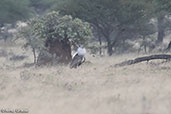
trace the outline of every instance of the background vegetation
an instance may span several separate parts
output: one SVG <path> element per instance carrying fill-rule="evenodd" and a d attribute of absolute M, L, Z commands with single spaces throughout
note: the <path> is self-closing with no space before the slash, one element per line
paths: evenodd
<path fill-rule="evenodd" d="M 171 23 L 170 15 L 171 9 L 171 0 L 125 0 L 83 0 L 40 0 L 0 0 L 0 24 L 3 29 L 1 29 L 1 39 L 7 39 L 8 32 L 5 32 L 4 28 L 9 24 L 12 24 L 7 30 L 11 27 L 16 28 L 16 23 L 19 21 L 23 21 L 28 24 L 27 28 L 23 29 L 19 28 L 23 31 L 20 31 L 23 36 L 22 38 L 25 38 L 27 42 L 24 46 L 29 45 L 33 48 L 33 53 L 35 56 L 35 62 L 36 60 L 36 50 L 38 50 L 38 56 L 40 56 L 40 50 L 41 46 L 52 48 L 45 51 L 50 53 L 52 57 L 55 51 L 51 52 L 50 51 L 59 49 L 59 47 L 54 48 L 53 39 L 58 39 L 59 43 L 65 47 L 68 47 L 61 42 L 65 43 L 69 42 L 68 50 L 63 50 L 66 59 L 63 61 L 69 61 L 71 57 L 71 48 L 76 46 L 80 44 L 88 44 L 88 48 L 92 50 L 93 53 L 98 53 L 101 55 L 105 53 L 101 50 L 106 50 L 108 55 L 130 52 L 141 51 L 149 52 L 156 51 L 164 51 L 167 47 L 168 44 L 164 44 L 164 40 L 166 35 L 170 33 Z M 134 43 L 138 41 L 138 46 L 136 49 Z M 59 54 L 55 53 L 58 58 L 59 58 Z M 60 54 L 63 52 L 61 50 Z"/>

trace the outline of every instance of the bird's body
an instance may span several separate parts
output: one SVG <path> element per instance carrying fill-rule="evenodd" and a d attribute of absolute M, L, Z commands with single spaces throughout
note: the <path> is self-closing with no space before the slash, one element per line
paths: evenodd
<path fill-rule="evenodd" d="M 80 46 L 77 50 L 78 55 L 81 56 L 85 56 L 86 53 L 86 49 L 81 47 Z"/>
<path fill-rule="evenodd" d="M 86 49 L 85 48 L 79 47 L 76 52 L 72 57 L 72 61 L 70 65 L 70 68 L 76 68 L 82 64 L 84 61 L 85 63 L 85 59 Z"/>

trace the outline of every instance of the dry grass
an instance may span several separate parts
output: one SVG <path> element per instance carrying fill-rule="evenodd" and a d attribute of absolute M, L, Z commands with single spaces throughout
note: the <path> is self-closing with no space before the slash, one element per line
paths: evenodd
<path fill-rule="evenodd" d="M 91 63 L 87 63 L 83 65 L 77 69 L 71 69 L 67 66 L 55 66 L 38 68 L 32 67 L 28 68 L 20 67 L 24 63 L 33 61 L 31 55 L 29 51 L 25 53 L 24 51 L 17 47 L 10 47 L 6 46 L 5 50 L 14 52 L 15 53 L 30 55 L 26 60 L 22 61 L 15 62 L 8 59 L 10 57 L 0 57 L 0 108 L 9 109 L 28 109 L 30 114 L 171 114 L 171 68 L 171 62 L 161 64 L 160 65 L 161 61 L 153 61 L 147 64 L 146 62 L 124 67 L 116 68 L 110 66 L 127 59 L 131 59 L 136 57 L 139 55 L 124 55 L 109 57 L 95 57 L 87 56 L 87 60 L 91 61 Z"/>

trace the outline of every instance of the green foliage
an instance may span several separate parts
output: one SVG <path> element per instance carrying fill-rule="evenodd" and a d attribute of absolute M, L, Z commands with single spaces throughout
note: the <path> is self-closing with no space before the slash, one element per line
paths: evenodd
<path fill-rule="evenodd" d="M 147 10 L 145 9 L 148 7 L 146 1 L 144 0 L 140 1 L 136 0 L 128 0 L 122 3 L 122 5 L 121 10 L 119 16 L 118 15 L 122 28 L 126 29 L 125 30 L 125 32 L 122 32 L 127 35 L 128 39 L 134 38 L 137 39 L 143 37 L 145 37 L 156 32 L 154 25 L 150 23 L 150 21 L 151 17 L 149 15 Z M 130 34 L 130 38 L 129 35 L 126 34 Z M 134 35 L 131 35 L 132 34 Z"/>
<path fill-rule="evenodd" d="M 32 10 L 29 7 L 29 0 L 0 0 L 0 15 L 1 13 L 0 20 L 0 24 L 7 23 L 12 23 L 18 20 L 24 19 L 28 18 L 31 14 Z"/>
<path fill-rule="evenodd" d="M 51 9 L 52 6 L 56 3 L 58 3 L 56 2 L 60 0 L 30 0 L 30 6 L 33 7 L 36 13 L 41 14 L 46 12 L 50 9 Z"/>
<path fill-rule="evenodd" d="M 46 45 L 48 43 L 53 43 L 53 41 L 57 40 L 61 42 L 66 42 L 71 45 L 79 45 L 81 44 L 86 45 L 91 37 L 92 33 L 91 34 L 91 29 L 89 24 L 77 18 L 75 19 L 68 15 L 64 16 L 59 15 L 59 13 L 54 11 L 52 12 L 47 14 L 47 15 L 30 20 L 27 27 L 21 28 L 20 33 L 26 40 L 26 42 L 27 42 L 25 46 L 30 46 L 39 50 L 39 51 L 47 48 Z"/>
<path fill-rule="evenodd" d="M 148 35 L 155 32 L 154 30 L 148 32 L 149 28 L 153 28 L 149 22 L 150 18 L 152 18 L 147 15 L 146 6 L 146 1 L 132 0 L 83 0 L 85 1 L 80 0 L 70 0 L 63 2 L 63 4 L 57 7 L 56 6 L 56 10 L 60 10 L 61 14 L 69 14 L 75 17 L 78 17 L 90 23 L 94 26 L 96 26 L 98 32 L 103 35 L 108 46 L 108 52 L 110 56 L 112 52 L 112 47 L 114 47 L 117 43 L 127 39 L 132 39 L 132 38 L 136 39 L 143 35 Z"/>
<path fill-rule="evenodd" d="M 152 0 L 153 11 L 152 9 L 153 12 L 152 13 L 158 17 L 160 17 L 162 15 L 166 15 L 170 14 L 171 10 L 171 1 L 169 0 Z"/>
<path fill-rule="evenodd" d="M 102 41 L 106 41 L 108 46 L 111 51 L 114 46 L 115 50 L 119 42 L 129 39 L 137 39 L 146 37 L 156 32 L 157 29 L 160 36 L 164 37 L 164 33 L 168 30 L 170 30 L 171 23 L 169 18 L 171 10 L 171 0 L 0 0 L 0 25 L 4 23 L 13 23 L 18 20 L 27 19 L 33 14 L 33 12 L 39 15 L 43 15 L 45 16 L 36 18 L 32 20 L 28 23 L 29 27 L 27 27 L 22 31 L 27 31 L 28 35 L 24 33 L 28 39 L 29 45 L 33 45 L 30 47 L 41 48 L 46 48 L 46 43 L 51 43 L 56 40 L 67 42 L 71 45 L 86 44 L 88 40 L 91 36 L 91 29 L 89 23 L 94 27 L 97 28 L 97 32 L 103 37 Z M 157 26 L 154 26 L 154 23 L 150 23 L 150 19 L 157 19 Z M 59 13 L 55 12 L 51 12 L 46 15 L 44 15 L 51 10 L 59 11 Z M 87 21 L 83 22 L 82 20 Z"/>
<path fill-rule="evenodd" d="M 149 13 L 150 11 L 152 15 L 151 16 L 152 18 L 156 18 L 157 20 L 157 26 L 158 34 L 156 43 L 159 44 L 161 44 L 162 43 L 165 36 L 165 33 L 168 28 L 169 28 L 170 24 L 170 21 L 168 24 L 167 18 L 168 20 L 167 16 L 170 16 L 171 12 L 170 14 L 171 10 L 171 1 L 169 0 L 150 0 L 151 2 L 151 4 L 150 4 L 152 8 L 149 9 Z"/>
<path fill-rule="evenodd" d="M 44 47 L 45 49 L 44 44 L 44 40 L 37 37 L 35 33 L 35 31 L 33 31 L 32 26 L 30 22 L 28 22 L 28 26 L 26 26 L 18 28 L 18 32 L 16 36 L 18 37 L 16 38 L 24 38 L 26 42 L 23 46 L 25 49 L 32 48 L 32 49 L 36 49 L 38 51 L 42 50 Z"/>
<path fill-rule="evenodd" d="M 33 20 L 31 21 L 31 25 L 35 35 L 41 39 L 45 39 L 47 41 L 55 41 L 56 39 L 60 41 L 68 41 L 68 43 L 75 44 L 75 45 L 82 44 L 86 44 L 89 38 L 90 40 L 91 36 L 91 29 L 88 23 L 84 22 L 78 18 L 74 19 L 70 16 L 69 15 L 63 16 L 59 15 L 59 13 L 54 11 L 42 17 L 37 19 L 38 20 Z"/>

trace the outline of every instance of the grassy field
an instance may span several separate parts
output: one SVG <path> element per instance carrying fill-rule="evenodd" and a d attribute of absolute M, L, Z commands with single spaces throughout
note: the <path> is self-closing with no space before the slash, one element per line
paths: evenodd
<path fill-rule="evenodd" d="M 77 69 L 71 69 L 67 66 L 31 67 L 23 67 L 23 63 L 29 63 L 33 61 L 32 55 L 30 51 L 21 50 L 20 46 L 13 46 L 5 45 L 1 44 L 1 50 L 5 50 L 7 54 L 5 56 L 1 55 L 0 56 L 0 109 L 14 110 L 15 109 L 28 110 L 30 114 L 171 114 L 171 62 L 163 63 L 162 64 L 163 60 L 158 60 L 152 61 L 148 63 L 145 62 L 129 66 L 115 68 L 110 66 L 128 59 L 132 59 L 143 55 L 128 54 L 109 57 L 93 57 L 89 55 L 86 57 L 89 62 L 86 63 Z M 28 57 L 21 61 L 16 61 L 10 60 L 10 54 L 23 55 L 27 55 Z"/>

